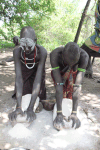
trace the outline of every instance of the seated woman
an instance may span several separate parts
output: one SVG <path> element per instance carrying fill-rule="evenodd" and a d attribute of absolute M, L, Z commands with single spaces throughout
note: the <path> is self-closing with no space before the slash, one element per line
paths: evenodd
<path fill-rule="evenodd" d="M 26 111 L 27 119 L 29 122 L 33 121 L 36 117 L 35 113 L 33 110 L 37 97 L 41 98 L 40 99 L 40 101 L 46 99 L 46 95 L 45 80 L 45 63 L 47 55 L 47 52 L 45 48 L 41 46 L 36 44 L 37 41 L 35 33 L 33 28 L 28 26 L 29 27 L 26 27 L 22 28 L 20 35 L 20 43 L 19 47 L 14 49 L 13 54 L 15 66 L 15 72 L 16 76 L 15 81 L 15 87 L 16 97 L 17 103 L 15 111 L 9 114 L 9 119 L 13 121 L 14 120 L 17 118 L 18 114 L 24 115 L 23 114 L 22 108 L 21 106 L 22 96 L 27 94 L 31 94 L 31 97 L 29 105 L 27 107 Z"/>
<path fill-rule="evenodd" d="M 80 121 L 77 116 L 77 111 L 78 101 L 80 98 L 81 85 L 85 72 L 88 62 L 89 57 L 88 54 L 75 43 L 74 42 L 70 42 L 66 44 L 65 47 L 59 47 L 52 51 L 50 55 L 50 60 L 52 68 L 52 78 L 53 78 L 56 91 L 56 95 L 57 111 L 57 115 L 53 122 L 54 126 L 57 130 L 61 130 L 63 128 L 67 128 L 65 124 L 65 121 L 67 121 L 67 118 L 63 115 L 62 111 L 62 102 L 63 98 L 69 98 L 73 100 L 72 111 L 72 112 L 68 119 L 73 121 L 72 128 L 75 124 L 77 129 L 79 126 L 80 128 Z"/>

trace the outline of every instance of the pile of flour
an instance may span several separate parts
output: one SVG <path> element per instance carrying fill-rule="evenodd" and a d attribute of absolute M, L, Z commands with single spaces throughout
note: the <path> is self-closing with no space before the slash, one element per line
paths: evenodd
<path fill-rule="evenodd" d="M 27 116 L 25 114 L 24 116 L 18 115 L 16 119 L 17 124 L 12 128 L 9 130 L 8 135 L 9 135 L 13 138 L 18 138 L 16 139 L 22 138 L 26 138 L 31 136 L 32 135 L 31 131 L 27 128 L 25 127 L 29 125 L 27 121 L 26 120 Z M 27 94 L 24 96 L 22 96 L 22 102 L 21 106 L 23 111 L 26 111 L 29 105 L 31 98 L 31 94 Z M 34 113 L 39 104 L 39 97 L 37 97 L 34 107 L 33 111 L 34 109 Z M 23 124 L 24 123 L 26 124 Z"/>
<path fill-rule="evenodd" d="M 14 127 L 9 130 L 8 135 L 9 135 L 13 138 L 18 138 L 16 139 L 22 138 L 26 138 L 32 136 L 32 135 L 31 131 L 27 128 L 21 123 L 17 123 Z"/>

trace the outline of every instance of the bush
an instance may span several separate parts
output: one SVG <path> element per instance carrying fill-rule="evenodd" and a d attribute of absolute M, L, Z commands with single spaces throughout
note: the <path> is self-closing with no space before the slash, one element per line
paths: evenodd
<path fill-rule="evenodd" d="M 14 43 L 12 43 L 5 41 L 0 41 L 0 48 L 13 48 L 14 47 Z"/>

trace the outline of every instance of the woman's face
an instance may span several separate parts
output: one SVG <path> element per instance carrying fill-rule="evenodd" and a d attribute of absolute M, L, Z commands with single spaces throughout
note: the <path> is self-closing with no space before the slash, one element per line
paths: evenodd
<path fill-rule="evenodd" d="M 21 38 L 20 43 L 20 45 L 25 52 L 26 54 L 30 54 L 34 49 L 35 45 L 35 43 L 32 39 L 28 38 Z"/>
<path fill-rule="evenodd" d="M 78 60 L 79 62 L 80 55 L 80 51 L 79 47 L 76 43 L 72 42 L 70 42 L 66 44 L 64 50 L 63 48 L 63 53 L 62 51 L 64 62 L 65 64 L 71 66 L 69 67 L 73 67 L 76 63 L 77 65 Z"/>
<path fill-rule="evenodd" d="M 72 68 L 74 65 L 78 63 L 79 59 L 79 55 L 77 55 L 75 56 L 69 53 L 64 53 L 63 56 L 63 60 L 65 64 Z"/>
<path fill-rule="evenodd" d="M 70 67 L 72 67 L 77 63 L 79 59 L 75 58 L 77 59 L 69 58 L 69 56 L 67 55 L 63 55 L 63 57 L 64 63 Z"/>
<path fill-rule="evenodd" d="M 23 47 L 26 54 L 30 54 L 32 52 L 31 47 L 26 45 L 26 46 Z"/>

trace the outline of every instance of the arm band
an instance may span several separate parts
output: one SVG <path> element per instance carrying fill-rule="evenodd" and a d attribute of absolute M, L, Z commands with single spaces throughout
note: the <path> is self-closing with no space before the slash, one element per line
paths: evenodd
<path fill-rule="evenodd" d="M 20 108 L 22 107 L 16 107 L 16 109 Z"/>
<path fill-rule="evenodd" d="M 81 87 L 83 85 L 79 84 L 73 84 L 73 87 Z"/>
<path fill-rule="evenodd" d="M 71 112 L 76 114 L 77 112 L 78 111 L 73 111 Z"/>
<path fill-rule="evenodd" d="M 53 85 L 64 85 L 64 83 L 56 83 Z"/>
<path fill-rule="evenodd" d="M 62 110 L 58 111 L 56 112 L 58 113 L 62 113 Z"/>
<path fill-rule="evenodd" d="M 87 70 L 80 68 L 76 69 L 81 72 L 85 72 Z"/>
<path fill-rule="evenodd" d="M 58 67 L 52 68 L 52 70 L 59 69 L 59 65 Z"/>

